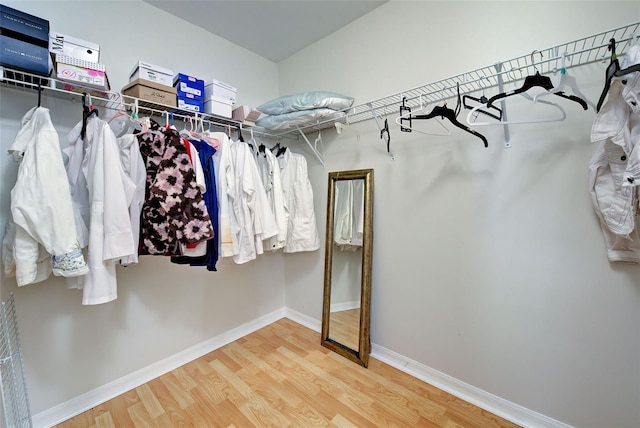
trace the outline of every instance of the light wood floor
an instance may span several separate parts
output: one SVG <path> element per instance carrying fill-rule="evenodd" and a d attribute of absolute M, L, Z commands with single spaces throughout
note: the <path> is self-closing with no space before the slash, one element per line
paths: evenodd
<path fill-rule="evenodd" d="M 274 323 L 58 425 L 59 428 L 82 427 L 207 427 L 435 427 L 516 427 L 510 423 L 372 358 L 368 370 L 319 345 L 320 334 L 287 319 L 282 319 Z"/>
<path fill-rule="evenodd" d="M 354 350 L 359 351 L 359 337 L 360 315 L 360 308 L 355 309 L 333 312 L 330 313 L 329 338 L 338 342 Z"/>

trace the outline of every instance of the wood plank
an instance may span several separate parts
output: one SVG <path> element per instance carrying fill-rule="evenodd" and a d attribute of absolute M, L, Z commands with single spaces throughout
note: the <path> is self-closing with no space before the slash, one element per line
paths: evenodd
<path fill-rule="evenodd" d="M 143 427 L 225 427 L 236 428 L 272 426 L 277 427 L 335 427 L 340 428 L 367 427 L 514 428 L 513 424 L 372 358 L 368 370 L 321 346 L 319 334 L 287 319 L 282 319 L 170 372 L 58 425 L 62 428 Z"/>

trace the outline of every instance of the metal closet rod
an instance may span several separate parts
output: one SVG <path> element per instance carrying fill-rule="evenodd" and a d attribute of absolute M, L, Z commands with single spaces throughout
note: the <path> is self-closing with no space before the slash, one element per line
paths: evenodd
<path fill-rule="evenodd" d="M 49 92 L 51 96 L 58 98 L 65 98 L 72 101 L 77 102 L 82 98 L 83 92 L 72 91 L 57 87 L 65 83 L 52 77 L 40 76 L 29 73 L 0 66 L 0 83 L 6 84 L 12 88 L 26 91 L 39 90 Z M 167 110 L 171 115 L 171 109 L 178 110 L 173 112 L 173 117 L 185 123 L 196 116 L 171 106 L 162 106 L 166 109 L 150 107 L 146 101 L 127 96 L 118 92 L 108 91 L 100 91 L 104 96 L 91 95 L 91 103 L 97 107 L 117 111 L 121 108 L 131 110 L 138 103 L 138 111 L 144 111 L 159 117 L 165 116 Z M 243 131 L 247 131 L 265 138 L 281 138 L 272 133 L 245 124 L 237 120 L 221 118 L 204 113 L 198 113 L 198 117 L 208 126 L 213 126 L 223 128 L 231 127 L 235 129 L 239 128 Z M 297 136 L 286 136 L 287 138 L 298 140 Z"/>
<path fill-rule="evenodd" d="M 564 52 L 566 60 L 565 69 L 597 62 L 608 62 L 611 56 L 607 49 L 611 38 L 616 40 L 617 48 L 622 52 L 635 42 L 640 33 L 640 22 L 636 22 L 544 49 L 536 50 L 531 53 L 466 72 L 365 103 L 343 110 L 347 116 L 346 120 L 351 124 L 374 119 L 397 113 L 404 95 L 405 105 L 412 108 L 418 107 L 421 99 L 428 102 L 437 102 L 457 97 L 456 86 L 460 84 L 460 96 L 498 86 L 500 80 L 512 82 L 526 78 L 525 70 L 536 69 L 542 74 L 560 70 Z M 321 128 L 335 120 L 326 120 L 299 129 L 303 132 Z M 530 61 L 533 55 L 534 61 Z"/>

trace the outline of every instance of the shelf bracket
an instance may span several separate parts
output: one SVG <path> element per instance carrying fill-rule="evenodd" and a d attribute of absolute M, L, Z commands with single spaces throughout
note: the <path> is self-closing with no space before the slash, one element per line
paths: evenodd
<path fill-rule="evenodd" d="M 497 73 L 498 89 L 499 93 L 504 93 L 504 81 L 502 75 L 502 68 L 503 64 L 499 62 L 494 65 Z M 504 138 L 505 142 L 504 143 L 504 148 L 511 148 L 510 130 L 508 124 L 503 125 Z M 507 115 L 506 104 L 503 98 L 501 101 L 502 117 L 502 121 L 507 122 Z"/>
<path fill-rule="evenodd" d="M 321 154 L 317 149 L 314 144 L 312 144 L 302 130 L 298 127 L 296 128 L 308 145 L 309 147 L 316 157 L 321 164 L 323 168 L 325 167 L 324 158 L 324 154 Z M 317 139 L 316 142 L 318 141 Z"/>

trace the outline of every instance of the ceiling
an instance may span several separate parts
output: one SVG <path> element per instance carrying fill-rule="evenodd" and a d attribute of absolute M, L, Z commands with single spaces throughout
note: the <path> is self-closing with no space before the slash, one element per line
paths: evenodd
<path fill-rule="evenodd" d="M 292 0 L 286 1 L 276 0 L 179 0 L 143 0 L 146 2 L 188 22 L 245 48 L 271 61 L 279 62 L 302 49 L 332 33 L 373 10 L 388 1 L 358 0 Z"/>

